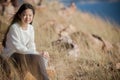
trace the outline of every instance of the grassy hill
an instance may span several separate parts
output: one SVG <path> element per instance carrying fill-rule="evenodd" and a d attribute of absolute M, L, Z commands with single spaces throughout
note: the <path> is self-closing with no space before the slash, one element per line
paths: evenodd
<path fill-rule="evenodd" d="M 65 9 L 63 9 L 64 5 L 60 3 L 56 2 L 47 3 L 46 1 L 45 6 L 45 7 L 40 8 L 36 8 L 36 14 L 34 18 L 33 25 L 35 29 L 35 38 L 37 49 L 38 51 L 43 50 L 45 50 L 49 52 L 50 56 L 49 66 L 55 70 L 56 71 L 50 74 L 51 80 L 119 80 L 120 78 L 120 73 L 119 69 L 116 68 L 116 64 L 120 62 L 120 26 L 116 24 L 110 23 L 109 20 L 107 21 L 101 19 L 100 17 L 96 16 L 76 10 L 71 12 L 68 11 L 70 10 L 64 12 Z M 65 28 L 71 25 L 72 25 L 75 29 L 72 34 L 71 32 L 70 35 L 71 39 L 78 45 L 79 51 L 77 57 L 68 55 L 70 48 L 66 48 L 65 46 L 61 46 L 62 43 L 54 45 L 52 43 L 60 38 L 55 29 L 57 25 L 58 26 L 62 26 Z M 0 19 L 2 23 L 1 33 L 4 33 L 9 23 L 4 19 L 3 20 L 3 16 L 0 16 Z M 112 45 L 112 49 L 109 45 L 107 46 L 111 48 L 109 49 L 105 50 L 100 47 L 104 43 L 99 40 L 100 39 Z M 13 71 L 13 74 L 17 74 L 12 77 L 17 77 L 16 80 L 19 80 L 19 75 L 12 67 Z M 31 75 L 26 75 L 30 77 L 29 78 L 25 78 L 25 80 L 34 80 Z M 5 78 L 8 79 L 6 75 L 3 76 L 5 77 L 1 77 L 0 80 L 5 80 Z M 0 71 L 0 75 L 4 74 L 2 73 L 5 71 Z M 92 36 L 94 35 L 98 37 L 98 39 L 95 39 L 97 38 Z M 94 41 L 98 40 L 98 43 Z"/>

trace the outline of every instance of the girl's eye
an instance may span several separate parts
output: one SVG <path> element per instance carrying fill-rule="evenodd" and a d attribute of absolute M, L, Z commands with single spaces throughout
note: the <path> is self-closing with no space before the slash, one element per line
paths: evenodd
<path fill-rule="evenodd" d="M 27 15 L 23 14 L 22 14 L 23 17 Z"/>
<path fill-rule="evenodd" d="M 27 16 L 32 17 L 32 15 L 29 15 L 23 14 L 23 17 Z"/>
<path fill-rule="evenodd" d="M 30 18 L 32 15 L 29 15 Z"/>

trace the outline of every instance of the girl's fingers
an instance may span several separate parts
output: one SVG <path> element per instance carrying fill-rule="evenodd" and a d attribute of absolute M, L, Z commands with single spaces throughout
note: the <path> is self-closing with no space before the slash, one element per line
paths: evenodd
<path fill-rule="evenodd" d="M 50 57 L 48 52 L 46 51 L 41 51 L 40 54 L 44 57 L 48 59 L 50 58 L 48 57 Z"/>
<path fill-rule="evenodd" d="M 43 55 L 45 58 L 49 58 L 49 53 L 46 51 L 45 50 Z"/>

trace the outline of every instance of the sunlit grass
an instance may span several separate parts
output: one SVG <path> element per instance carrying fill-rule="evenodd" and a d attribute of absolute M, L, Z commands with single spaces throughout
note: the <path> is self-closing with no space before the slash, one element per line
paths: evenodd
<path fill-rule="evenodd" d="M 120 72 L 115 68 L 116 62 L 117 64 L 120 60 L 120 52 L 118 47 L 116 47 L 116 44 L 120 42 L 120 26 L 116 24 L 113 24 L 108 21 L 103 20 L 99 17 L 86 13 L 80 12 L 82 11 L 77 11 L 73 14 L 67 17 L 63 17 L 59 15 L 58 14 L 59 11 L 61 7 L 61 4 L 56 3 L 58 2 L 53 3 L 45 3 L 47 4 L 45 8 L 36 10 L 36 14 L 34 20 L 33 25 L 35 29 L 35 40 L 37 48 L 38 51 L 42 50 L 46 50 L 49 52 L 50 56 L 50 61 L 49 65 L 55 66 L 54 67 L 56 71 L 54 80 L 119 80 L 120 78 Z M 76 31 L 80 33 L 75 35 L 76 34 L 71 35 L 73 40 L 77 43 L 80 49 L 80 52 L 78 57 L 77 60 L 73 57 L 67 55 L 67 50 L 57 45 L 53 46 L 52 47 L 52 42 L 58 39 L 58 35 L 56 33 L 54 29 L 54 25 L 51 24 L 50 20 L 56 20 L 56 23 L 64 25 L 66 27 L 71 24 L 78 30 Z M 110 43 L 115 45 L 115 46 L 111 51 L 110 53 L 105 52 L 100 49 L 99 49 L 92 45 L 92 43 L 88 37 L 82 34 L 82 32 L 89 34 L 93 34 L 97 35 L 110 42 Z M 7 77 L 3 69 L 1 67 L 0 69 L 0 80 L 7 80 Z M 9 24 L 5 24 L 8 23 L 0 17 L 0 21 L 1 19 L 4 24 L 2 26 L 2 33 L 4 33 L 5 29 L 3 26 L 7 26 Z M 28 73 L 28 75 L 25 75 L 30 77 L 25 77 L 25 80 L 34 80 L 34 78 L 32 79 L 33 76 Z M 16 72 L 13 67 L 10 68 L 13 70 L 13 74 L 12 75 L 17 77 L 18 79 L 15 80 L 19 80 L 19 75 L 17 72 L 18 76 L 16 74 L 15 76 Z M 13 77 L 12 80 L 14 80 Z"/>

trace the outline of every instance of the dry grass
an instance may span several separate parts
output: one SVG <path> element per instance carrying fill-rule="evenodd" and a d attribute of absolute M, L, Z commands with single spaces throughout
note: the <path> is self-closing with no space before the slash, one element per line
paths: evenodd
<path fill-rule="evenodd" d="M 47 50 L 49 53 L 51 58 L 50 61 L 50 66 L 53 66 L 55 70 L 55 74 L 54 79 L 52 76 L 52 80 L 120 80 L 120 71 L 116 69 L 115 65 L 120 62 L 120 52 L 119 48 L 120 36 L 120 30 L 119 25 L 113 24 L 108 21 L 105 21 L 98 17 L 90 14 L 81 12 L 82 11 L 77 11 L 73 14 L 67 17 L 63 17 L 59 15 L 58 14 L 59 11 L 62 5 L 56 2 L 51 2 L 53 3 L 45 3 L 47 4 L 46 8 L 42 9 L 37 9 L 33 24 L 35 28 L 36 40 L 37 50 Z M 54 20 L 55 20 L 57 24 L 61 24 L 65 26 L 66 27 L 70 24 L 71 24 L 77 28 L 77 32 L 79 32 L 79 34 L 73 34 L 71 35 L 73 39 L 79 45 L 80 51 L 78 58 L 76 59 L 73 57 L 67 55 L 68 51 L 62 47 L 58 46 L 59 45 L 52 46 L 52 42 L 58 39 L 58 35 L 56 33 L 54 29 L 54 25 L 49 21 Z M 113 43 L 114 48 L 109 51 L 111 52 L 104 52 L 103 50 L 99 49 L 92 45 L 92 44 L 88 38 L 82 34 L 81 35 L 81 31 L 90 34 L 95 34 L 110 42 L 112 45 Z M 3 69 L 1 67 L 0 69 L 0 75 L 2 75 L 0 79 L 1 80 L 7 80 L 7 76 L 6 76 Z M 33 79 L 32 78 L 30 74 L 29 74 L 26 75 L 28 76 L 24 79 L 27 80 L 35 80 Z M 5 21 L 4 20 L 5 26 L 7 25 Z M 20 79 L 16 79 L 14 80 L 18 80 Z M 29 75 L 30 75 L 29 78 L 28 75 Z M 1 17 L 0 20 L 2 19 Z M 4 24 L 2 27 L 3 28 Z M 5 74 L 5 77 L 2 76 L 4 76 Z"/>

